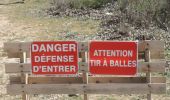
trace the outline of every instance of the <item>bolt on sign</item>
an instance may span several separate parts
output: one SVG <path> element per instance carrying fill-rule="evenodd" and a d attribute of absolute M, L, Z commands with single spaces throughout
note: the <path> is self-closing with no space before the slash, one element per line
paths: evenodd
<path fill-rule="evenodd" d="M 90 49 L 89 56 L 89 65 L 90 73 L 93 74 L 98 74 L 115 75 L 135 75 L 137 72 L 137 48 L 138 42 L 134 41 L 135 42 L 120 42 L 104 41 L 92 41 L 90 42 L 89 51 Z"/>
<path fill-rule="evenodd" d="M 31 54 L 32 72 L 34 74 L 76 74 L 78 71 L 78 47 L 77 42 L 73 41 L 57 41 L 55 42 L 33 42 L 31 46 Z"/>

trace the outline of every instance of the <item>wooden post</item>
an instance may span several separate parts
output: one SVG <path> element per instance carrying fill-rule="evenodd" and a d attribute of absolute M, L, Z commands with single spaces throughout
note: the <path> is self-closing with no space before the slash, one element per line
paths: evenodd
<path fill-rule="evenodd" d="M 80 45 L 79 47 L 81 56 L 80 54 L 80 56 L 82 59 L 82 63 L 87 63 L 87 54 L 86 53 L 88 52 L 86 52 L 88 48 L 88 44 L 85 42 L 80 42 L 79 46 Z M 83 82 L 84 84 L 88 84 L 88 73 L 85 71 L 84 70 L 82 74 Z M 84 100 L 88 100 L 88 94 L 87 96 L 86 91 L 84 91 Z M 89 67 L 85 65 L 83 66 L 81 67 Z"/>
<path fill-rule="evenodd" d="M 88 84 L 88 73 L 86 72 L 81 73 L 84 75 L 82 75 L 83 79 L 83 83 L 85 84 Z M 86 56 L 85 52 L 83 52 L 81 53 L 82 57 L 82 62 L 86 62 Z M 84 100 L 88 100 L 88 96 L 85 92 L 84 95 Z M 86 67 L 88 66 L 83 66 Z"/>
<path fill-rule="evenodd" d="M 24 84 L 28 84 L 27 78 L 28 79 L 26 74 L 24 74 L 23 70 L 23 66 L 22 65 L 20 66 L 21 70 L 21 83 Z M 26 53 L 22 52 L 21 48 L 20 51 L 20 63 L 25 63 L 26 61 Z M 21 91 L 23 92 L 22 95 L 22 100 L 28 100 L 28 97 L 26 93 L 24 92 L 26 91 Z M 23 86 L 22 88 L 24 88 Z"/>
<path fill-rule="evenodd" d="M 151 100 L 152 98 L 151 97 L 151 89 L 150 88 L 151 78 L 150 65 L 148 63 L 148 72 L 146 74 L 148 84 L 149 90 L 150 93 L 148 94 L 147 95 L 147 100 Z M 146 43 L 145 54 L 145 62 L 150 62 L 150 54 L 149 45 L 150 44 Z"/>

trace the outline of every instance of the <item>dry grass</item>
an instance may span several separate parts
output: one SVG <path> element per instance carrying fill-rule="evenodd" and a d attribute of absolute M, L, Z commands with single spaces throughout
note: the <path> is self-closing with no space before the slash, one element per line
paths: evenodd
<path fill-rule="evenodd" d="M 45 9 L 49 7 L 49 2 L 45 0 L 28 0 L 25 4 L 13 5 L 11 7 L 9 11 L 10 14 L 11 12 L 11 15 L 9 15 L 10 20 L 15 23 L 21 23 L 29 26 L 36 29 L 40 33 L 32 33 L 41 36 L 41 37 L 37 39 L 45 40 L 55 40 L 59 39 L 60 41 L 60 38 L 58 38 L 58 35 L 62 35 L 63 33 L 74 32 L 82 34 L 90 34 L 95 33 L 97 32 L 97 28 L 99 24 L 99 21 L 87 19 L 88 20 L 78 20 L 75 18 L 63 17 L 65 18 L 59 18 L 49 17 L 46 13 Z"/>

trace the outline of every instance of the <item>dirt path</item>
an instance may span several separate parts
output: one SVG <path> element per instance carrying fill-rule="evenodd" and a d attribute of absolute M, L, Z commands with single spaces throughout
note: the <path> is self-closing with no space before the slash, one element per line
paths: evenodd
<path fill-rule="evenodd" d="M 3 51 L 3 43 L 9 41 L 7 42 L 16 41 L 31 41 L 35 39 L 36 38 L 35 34 L 30 34 L 33 33 L 39 32 L 32 27 L 27 25 L 25 25 L 21 23 L 15 23 L 11 21 L 10 20 L 8 15 L 11 14 L 7 11 L 10 9 L 10 5 L 0 5 L 0 100 L 11 100 L 15 98 L 15 99 L 20 97 L 13 97 L 6 95 L 6 87 L 5 83 L 6 85 L 8 81 L 8 76 L 6 73 L 5 75 L 4 62 L 7 62 L 6 59 L 7 58 L 4 52 Z"/>
<path fill-rule="evenodd" d="M 8 41 L 8 40 L 12 41 L 10 40 L 15 41 L 20 41 L 18 40 L 24 41 L 25 39 L 28 40 L 28 37 L 30 40 L 33 36 L 35 34 L 31 34 L 29 33 L 34 33 L 38 32 L 38 31 L 34 29 L 30 26 L 24 25 L 21 23 L 13 23 L 9 20 L 8 16 L 9 14 L 7 10 L 8 10 L 10 6 L 4 5 L 2 6 L 1 4 L 0 9 L 0 37 L 1 41 Z M 31 38 L 29 38 L 30 36 Z"/>
<path fill-rule="evenodd" d="M 39 39 L 42 37 L 46 38 L 49 35 L 47 34 L 43 35 L 39 35 L 36 33 L 41 33 L 41 29 L 39 27 L 35 27 L 21 21 L 22 22 L 18 22 L 11 20 L 10 16 L 9 18 L 11 7 L 16 5 L 0 5 L 0 100 L 18 100 L 22 97 L 20 95 L 18 96 L 10 96 L 6 94 L 6 84 L 8 84 L 8 81 L 9 75 L 5 74 L 5 70 L 4 65 L 5 62 L 14 62 L 16 61 L 12 59 L 8 60 L 7 59 L 6 53 L 3 52 L 3 43 L 5 42 L 22 41 L 31 41 Z M 32 100 L 34 100 L 33 98 Z M 35 100 L 37 100 L 36 98 Z"/>
<path fill-rule="evenodd" d="M 1 55 L 2 57 L 4 53 L 3 50 L 3 43 L 5 42 L 20 41 L 31 41 L 36 39 L 34 38 L 38 38 L 32 33 L 37 33 L 38 31 L 27 25 L 20 23 L 14 23 L 14 21 L 11 21 L 9 17 L 10 14 L 8 10 L 10 10 L 10 5 L 0 5 L 0 59 L 0 63 L 3 63 L 5 60 L 3 56 L 2 58 Z M 2 60 L 3 58 L 4 60 Z"/>

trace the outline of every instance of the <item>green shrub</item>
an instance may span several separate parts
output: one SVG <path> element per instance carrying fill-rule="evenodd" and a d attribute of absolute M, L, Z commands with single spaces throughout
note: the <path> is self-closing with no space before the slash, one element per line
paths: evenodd
<path fill-rule="evenodd" d="M 52 0 L 52 4 L 54 4 L 56 6 L 62 6 L 62 5 L 68 8 L 68 7 L 77 9 L 84 8 L 93 8 L 94 9 L 99 8 L 108 3 L 112 2 L 114 0 Z"/>
<path fill-rule="evenodd" d="M 123 16 L 126 17 L 130 20 L 130 22 L 132 22 L 131 19 L 132 20 L 136 21 L 133 23 L 138 24 L 139 24 L 139 25 L 143 23 L 143 25 L 144 23 L 146 27 L 147 26 L 151 23 L 153 23 L 155 24 L 162 29 L 167 31 L 168 30 L 167 26 L 168 28 L 168 23 L 170 23 L 170 0 L 118 0 L 118 6 L 122 12 L 126 13 L 127 16 Z"/>
<path fill-rule="evenodd" d="M 99 8 L 104 5 L 112 1 L 110 0 L 78 0 L 82 2 L 80 3 L 84 3 L 82 4 L 85 9 L 85 7 L 92 8 Z"/>

